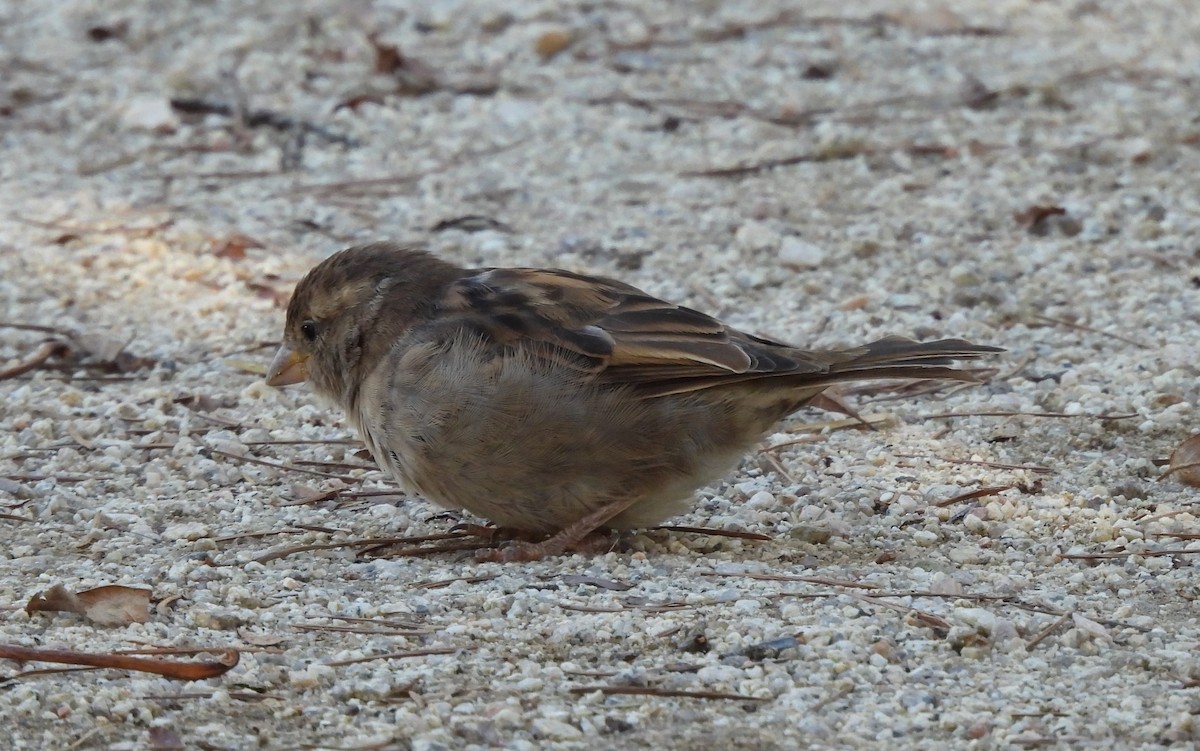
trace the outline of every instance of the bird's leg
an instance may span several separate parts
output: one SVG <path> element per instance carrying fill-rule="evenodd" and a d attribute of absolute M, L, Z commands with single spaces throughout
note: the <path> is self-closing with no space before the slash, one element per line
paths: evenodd
<path fill-rule="evenodd" d="M 548 538 L 540 542 L 517 542 L 501 548 L 480 550 L 476 552 L 476 559 L 482 561 L 505 562 L 515 562 L 536 561 L 548 556 L 556 556 L 576 547 L 590 535 L 611 519 L 626 510 L 633 503 L 635 499 L 623 499 L 605 505 L 574 522 Z"/>
<path fill-rule="evenodd" d="M 468 535 L 479 538 L 484 541 L 490 543 L 502 540 L 513 539 L 519 535 L 518 530 L 499 527 L 489 524 L 478 524 L 466 522 L 461 522 L 452 526 L 450 532 L 462 532 Z"/>

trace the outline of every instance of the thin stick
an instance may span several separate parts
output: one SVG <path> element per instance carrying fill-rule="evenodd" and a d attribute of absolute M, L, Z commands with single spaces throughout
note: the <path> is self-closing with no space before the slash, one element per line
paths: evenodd
<path fill-rule="evenodd" d="M 1165 549 L 1150 551 L 1123 551 L 1088 553 L 1073 554 L 1063 553 L 1058 554 L 1058 559 L 1073 560 L 1106 559 L 1114 559 L 1132 556 L 1151 557 L 1157 557 L 1192 554 L 1200 554 L 1200 549 Z"/>
<path fill-rule="evenodd" d="M 399 659 L 424 656 L 455 654 L 461 650 L 456 647 L 433 647 L 429 648 L 399 652 L 393 652 L 348 659 L 328 662 L 323 664 L 333 667 L 337 667 L 356 664 L 378 660 Z"/>
<path fill-rule="evenodd" d="M 1130 419 L 1140 416 L 1135 413 L 1123 414 L 1073 414 L 1057 412 L 1022 412 L 1000 411 L 981 411 L 977 412 L 956 412 L 938 413 L 919 416 L 917 419 L 943 419 L 961 417 L 1024 417 L 1047 418 L 1087 418 L 1101 420 L 1119 420 Z"/>
<path fill-rule="evenodd" d="M 121 655 L 87 653 L 68 650 L 26 648 L 15 645 L 0 645 L 0 658 L 24 661 L 36 661 L 119 669 L 150 673 L 180 680 L 203 680 L 223 675 L 239 663 L 239 651 L 231 649 L 225 652 L 220 660 L 215 662 L 176 662 L 167 660 Z"/>
<path fill-rule="evenodd" d="M 1024 470 L 1039 473 L 1054 473 L 1052 468 L 1036 465 L 1023 465 L 948 457 L 942 457 L 934 455 L 906 454 L 899 453 L 894 455 L 899 458 L 921 459 L 942 461 L 957 464 L 970 465 L 1009 470 Z"/>
<path fill-rule="evenodd" d="M 320 477 L 328 479 L 336 479 L 344 482 L 353 483 L 361 482 L 362 478 L 332 474 L 283 464 L 214 449 L 209 449 L 212 455 L 225 457 L 237 461 L 269 467 L 286 471 L 296 472 Z"/>
<path fill-rule="evenodd" d="M 754 580 L 773 581 L 789 581 L 800 582 L 857 589 L 875 590 L 879 589 L 880 585 L 834 579 L 827 577 L 778 574 L 750 573 L 724 573 L 713 571 L 699 573 L 700 576 L 729 578 L 740 577 Z M 837 596 L 837 593 L 830 593 L 826 596 Z"/>
<path fill-rule="evenodd" d="M 850 592 L 845 594 L 852 598 L 868 604 L 883 606 L 905 614 L 911 614 L 925 625 L 938 629 L 949 631 L 953 625 L 945 619 L 932 613 L 908 606 L 883 600 L 875 596 L 868 596 Z"/>
<path fill-rule="evenodd" d="M 271 445 L 362 445 L 361 441 L 346 439 L 329 439 L 325 440 L 317 439 L 311 439 L 307 440 L 277 440 L 248 441 L 242 444 L 248 446 Z"/>
<path fill-rule="evenodd" d="M 768 535 L 737 530 L 726 530 L 702 527 L 674 525 L 661 525 L 653 529 L 676 532 L 698 534 L 712 536 L 761 541 L 769 541 L 774 539 Z"/>
<path fill-rule="evenodd" d="M 950 506 L 964 501 L 996 495 L 1002 492 L 1019 487 L 1015 484 L 1010 484 L 999 486 L 987 486 L 955 495 L 941 501 L 930 504 L 935 507 L 942 508 Z"/>
<path fill-rule="evenodd" d="M 56 335 L 69 339 L 75 338 L 71 332 L 55 327 L 33 324 L 6 322 L 0 322 L 0 328 L 7 328 L 31 331 Z"/>
<path fill-rule="evenodd" d="M 1126 336 L 1105 331 L 1089 326 L 1072 322 L 1066 320 L 1038 314 L 1034 314 L 1034 319 L 1070 328 L 1100 335 L 1115 339 L 1142 349 L 1150 349 L 1149 345 Z"/>
<path fill-rule="evenodd" d="M 423 170 L 397 175 L 383 177 L 295 186 L 284 194 L 321 193 L 343 193 L 350 191 L 376 187 L 385 187 L 414 182 L 430 175 L 442 173 L 458 165 L 484 157 L 494 156 L 515 148 L 525 142 L 527 138 L 521 138 L 509 143 L 455 156 L 445 163 Z"/>
<path fill-rule="evenodd" d="M 599 692 L 605 695 L 628 695 L 670 697 L 691 698 L 711 700 L 735 700 L 763 702 L 772 699 L 731 693 L 704 691 L 693 691 L 666 689 L 651 687 L 629 686 L 587 686 L 568 689 L 571 694 L 586 694 L 594 692 Z"/>
<path fill-rule="evenodd" d="M 1026 645 L 1026 651 L 1032 651 L 1039 644 L 1047 638 L 1056 630 L 1069 620 L 1073 616 L 1073 611 L 1067 611 L 1052 623 L 1032 638 Z"/>
<path fill-rule="evenodd" d="M 473 537 L 472 535 L 459 533 L 446 533 L 433 535 L 397 538 L 373 538 L 334 543 L 322 543 L 297 546 L 269 551 L 253 559 L 256 563 L 264 563 L 289 556 L 298 553 L 353 547 L 380 547 L 388 545 L 420 543 L 447 540 L 457 540 Z"/>
<path fill-rule="evenodd" d="M 0 372 L 0 380 L 5 380 L 17 377 L 40 366 L 52 357 L 67 355 L 71 350 L 69 345 L 59 340 L 52 340 L 44 343 L 30 356 L 25 360 L 11 367 Z"/>

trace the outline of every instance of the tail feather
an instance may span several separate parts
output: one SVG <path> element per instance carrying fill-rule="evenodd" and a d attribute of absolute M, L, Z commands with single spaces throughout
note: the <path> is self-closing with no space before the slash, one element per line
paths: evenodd
<path fill-rule="evenodd" d="M 945 378 L 970 381 L 977 380 L 970 372 L 951 367 L 955 360 L 969 360 L 1005 351 L 1001 348 L 974 344 L 962 339 L 948 339 L 926 342 L 920 342 L 903 337 L 892 336 L 868 344 L 856 349 L 839 352 L 831 360 L 828 375 L 837 380 L 865 378 Z"/>
<path fill-rule="evenodd" d="M 672 376 L 674 368 L 667 366 L 656 371 L 646 367 L 639 371 L 638 392 L 648 398 L 726 387 L 753 381 L 760 382 L 764 389 L 789 388 L 797 390 L 795 405 L 787 411 L 793 410 L 831 385 L 844 381 L 886 379 L 941 379 L 976 382 L 981 380 L 974 372 L 953 367 L 954 361 L 974 359 L 1005 351 L 1001 348 L 974 344 L 959 338 L 921 342 L 893 335 L 854 349 L 811 352 L 775 345 L 783 349 L 788 360 L 786 365 L 774 370 L 763 370 L 740 373 L 719 372 L 706 375 Z"/>

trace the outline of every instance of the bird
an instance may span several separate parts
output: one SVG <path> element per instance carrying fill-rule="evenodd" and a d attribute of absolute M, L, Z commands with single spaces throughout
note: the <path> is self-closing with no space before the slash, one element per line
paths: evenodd
<path fill-rule="evenodd" d="M 619 280 L 548 268 L 463 268 L 416 246 L 381 241 L 340 250 L 313 267 L 297 285 L 288 304 L 281 346 L 268 368 L 266 383 L 277 387 L 307 381 L 319 397 L 342 408 L 375 459 L 402 487 L 446 508 L 468 511 L 519 537 L 476 553 L 481 560 L 532 561 L 581 549 L 585 540 L 604 531 L 647 528 L 688 510 L 695 490 L 725 476 L 771 427 L 839 382 L 889 378 L 979 380 L 952 362 L 1004 351 L 954 338 L 922 342 L 894 335 L 852 348 L 809 350 L 740 331 L 703 312 L 667 302 Z"/>

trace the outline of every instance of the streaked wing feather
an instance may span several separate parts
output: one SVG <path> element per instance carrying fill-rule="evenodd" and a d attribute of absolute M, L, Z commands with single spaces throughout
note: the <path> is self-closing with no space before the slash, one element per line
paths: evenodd
<path fill-rule="evenodd" d="M 657 299 L 630 285 L 614 280 L 548 269 L 481 269 L 468 272 L 448 289 L 439 306 L 444 316 L 501 344 L 612 383 L 630 385 L 651 396 L 711 388 L 769 376 L 791 382 L 794 387 L 820 387 L 837 381 L 876 378 L 954 378 L 971 381 L 971 374 L 948 367 L 954 359 L 970 359 L 1001 350 L 954 339 L 920 343 L 901 337 L 889 337 L 853 349 L 810 352 L 729 328 L 711 316 Z"/>
<path fill-rule="evenodd" d="M 667 303 L 620 281 L 547 269 L 486 269 L 475 271 L 452 285 L 442 302 L 443 311 L 469 316 L 474 326 L 482 328 L 496 341 L 513 345 L 537 343 L 528 350 L 567 364 L 577 363 L 579 358 L 554 356 L 555 349 L 592 359 L 591 372 L 603 372 L 604 380 L 637 383 L 650 373 L 639 368 L 652 366 L 673 378 L 745 373 L 774 360 L 746 351 L 743 338 L 715 319 L 697 311 Z"/>

